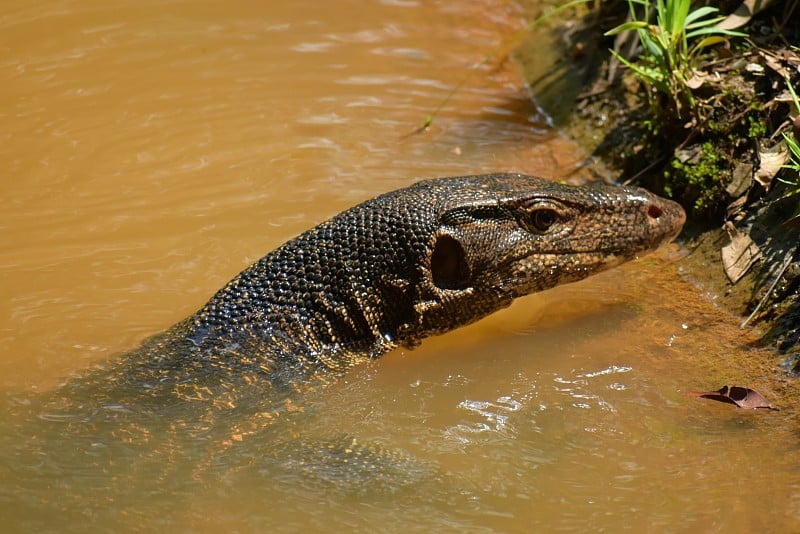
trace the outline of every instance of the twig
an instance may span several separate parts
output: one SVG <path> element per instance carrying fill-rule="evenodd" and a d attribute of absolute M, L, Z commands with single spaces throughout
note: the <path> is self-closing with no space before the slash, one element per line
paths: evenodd
<path fill-rule="evenodd" d="M 668 157 L 662 157 L 657 159 L 641 170 L 623 182 L 623 185 L 628 185 L 632 183 L 642 175 L 647 172 L 654 167 L 658 165 L 663 163 Z"/>
<path fill-rule="evenodd" d="M 775 278 L 766 292 L 753 311 L 740 325 L 740 329 L 744 329 L 747 325 L 760 310 L 768 299 L 778 282 L 782 277 L 785 271 L 791 263 L 795 252 L 798 248 L 797 245 L 794 249 L 790 249 L 786 254 L 783 262 Z"/>
<path fill-rule="evenodd" d="M 610 87 L 607 85 L 604 87 L 580 94 L 576 97 L 576 101 L 580 101 L 581 102 L 603 94 L 609 91 Z"/>

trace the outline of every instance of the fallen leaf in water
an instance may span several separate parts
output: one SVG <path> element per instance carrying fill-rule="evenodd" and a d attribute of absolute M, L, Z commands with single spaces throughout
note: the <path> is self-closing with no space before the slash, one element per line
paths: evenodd
<path fill-rule="evenodd" d="M 738 386 L 724 386 L 717 391 L 699 392 L 686 392 L 687 396 L 706 398 L 722 402 L 734 404 L 740 408 L 751 409 L 765 408 L 772 410 L 779 410 L 772 406 L 763 395 L 752 389 Z"/>
<path fill-rule="evenodd" d="M 733 284 L 736 284 L 746 273 L 751 268 L 753 264 L 761 258 L 761 252 L 759 248 L 752 240 L 749 235 L 738 230 L 732 223 L 728 222 L 723 227 L 727 234 L 729 239 L 728 243 L 721 247 L 721 257 L 725 273 Z"/>

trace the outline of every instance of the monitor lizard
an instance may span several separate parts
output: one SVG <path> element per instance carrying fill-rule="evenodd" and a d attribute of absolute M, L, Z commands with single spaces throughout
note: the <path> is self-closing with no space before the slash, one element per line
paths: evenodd
<path fill-rule="evenodd" d="M 54 391 L 21 401 L 15 398 L 6 401 L 7 411 L 24 422 L 12 429 L 4 428 L 0 469 L 8 493 L 0 502 L 32 502 L 30 527 L 37 527 L 38 507 L 55 506 L 70 510 L 78 523 L 104 514 L 104 503 L 111 495 L 119 505 L 139 499 L 143 483 L 151 495 L 175 490 L 174 481 L 217 480 L 234 472 L 300 468 L 329 481 L 352 483 L 378 473 L 387 485 L 403 485 L 416 465 L 389 451 L 389 461 L 374 461 L 382 453 L 356 446 L 350 436 L 325 447 L 304 439 L 310 425 L 302 413 L 313 406 L 314 393 L 358 363 L 379 357 L 398 347 L 414 348 L 427 336 L 445 333 L 509 306 L 513 299 L 586 277 L 642 255 L 677 236 L 686 218 L 680 205 L 635 187 L 571 186 L 520 174 L 492 174 L 426 180 L 366 201 L 335 216 L 282 245 L 233 278 L 196 313 L 127 354 L 69 381 Z M 71 477 L 70 473 L 95 473 L 95 477 Z M 75 505 L 58 505 L 60 497 Z"/>

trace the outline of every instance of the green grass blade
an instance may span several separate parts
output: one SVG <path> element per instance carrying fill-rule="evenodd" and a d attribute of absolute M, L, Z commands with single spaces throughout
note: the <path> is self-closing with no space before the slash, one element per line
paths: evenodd
<path fill-rule="evenodd" d="M 565 4 L 558 7 L 552 9 L 546 12 L 541 15 L 530 24 L 526 28 L 532 27 L 539 24 L 547 19 L 560 13 L 568 9 L 579 5 L 588 3 L 593 0 L 571 0 Z"/>
<path fill-rule="evenodd" d="M 713 13 L 718 12 L 718 9 L 715 7 L 705 6 L 697 9 L 688 14 L 684 22 L 686 29 L 691 28 L 693 23 L 697 20 L 702 18 Z M 696 24 L 703 24 L 701 21 Z M 721 19 L 725 17 L 720 17 Z"/>
<path fill-rule="evenodd" d="M 709 28 L 703 28 L 695 30 L 691 32 L 687 33 L 687 38 L 693 38 L 702 35 L 714 34 L 719 35 L 723 35 L 737 37 L 747 37 L 748 34 L 732 30 L 723 29 L 716 27 L 711 27 Z"/>
<path fill-rule="evenodd" d="M 616 35 L 623 32 L 650 28 L 650 26 L 646 21 L 630 21 L 617 26 L 608 31 L 603 35 L 608 36 Z"/>
<path fill-rule="evenodd" d="M 785 82 L 788 89 L 792 97 L 796 110 L 800 113 L 800 101 L 797 94 L 794 89 L 789 78 L 785 78 Z M 798 158 L 800 161 L 800 156 Z M 797 152 L 800 154 L 800 151 Z"/>
<path fill-rule="evenodd" d="M 693 46 L 689 54 L 689 57 L 693 57 L 697 52 L 707 47 L 723 42 L 727 40 L 726 38 L 722 36 L 715 35 L 713 36 L 707 37 L 701 40 Z"/>
<path fill-rule="evenodd" d="M 611 53 L 624 65 L 629 68 L 641 78 L 661 91 L 669 94 L 669 86 L 664 80 L 659 69 L 648 69 L 635 64 L 626 59 L 611 49 Z"/>
<path fill-rule="evenodd" d="M 663 16 L 663 27 L 670 35 L 674 41 L 683 31 L 686 19 L 689 13 L 690 5 L 690 0 L 667 0 L 665 5 L 664 0 L 659 0 L 659 17 Z"/>

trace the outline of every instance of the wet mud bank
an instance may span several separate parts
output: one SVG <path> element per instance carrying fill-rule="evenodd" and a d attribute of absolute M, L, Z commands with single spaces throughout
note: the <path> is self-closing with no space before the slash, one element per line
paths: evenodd
<path fill-rule="evenodd" d="M 800 52 L 791 45 L 800 42 L 800 5 L 792 11 L 780 2 L 753 16 L 738 29 L 749 37 L 723 41 L 696 59 L 696 116 L 684 116 L 616 59 L 609 49 L 634 58 L 637 52 L 636 32 L 607 37 L 603 33 L 627 20 L 627 4 L 612 1 L 594 12 L 537 27 L 516 53 L 533 95 L 557 125 L 591 154 L 588 164 L 599 179 L 638 184 L 683 203 L 690 217 L 681 239 L 688 250 L 680 269 L 714 304 L 731 313 L 742 329 L 754 329 L 763 346 L 776 348 L 785 371 L 800 375 L 800 214 L 795 173 L 784 167 L 792 162 L 782 133 L 800 134 L 800 121 L 787 84 L 800 88 Z M 561 52 L 550 65 L 541 66 L 542 42 L 554 42 Z"/>

